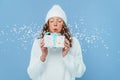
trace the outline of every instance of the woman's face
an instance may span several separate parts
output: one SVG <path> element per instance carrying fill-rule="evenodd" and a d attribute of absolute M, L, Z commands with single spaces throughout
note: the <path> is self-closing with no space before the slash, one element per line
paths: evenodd
<path fill-rule="evenodd" d="M 49 28 L 50 32 L 56 33 L 60 33 L 62 29 L 63 25 L 63 20 L 61 18 L 57 17 L 52 17 L 54 18 L 50 18 L 49 21 Z"/>

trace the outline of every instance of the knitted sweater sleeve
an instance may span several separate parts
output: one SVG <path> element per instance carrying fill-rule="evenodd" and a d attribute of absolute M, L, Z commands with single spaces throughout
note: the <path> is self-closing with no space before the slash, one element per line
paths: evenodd
<path fill-rule="evenodd" d="M 38 39 L 35 39 L 32 47 L 30 60 L 29 67 L 28 65 L 27 71 L 29 76 L 32 80 L 36 80 L 42 73 L 44 69 L 45 63 L 46 62 L 42 62 L 40 59 L 40 56 L 42 52 L 41 51 L 39 44 L 40 46 L 40 44 Z"/>
<path fill-rule="evenodd" d="M 73 40 L 72 47 L 68 53 L 64 58 L 63 56 L 63 61 L 67 69 L 68 69 L 72 76 L 77 77 L 81 77 L 84 73 L 86 69 L 86 67 L 83 61 L 81 47 L 78 40 L 74 37 Z"/>

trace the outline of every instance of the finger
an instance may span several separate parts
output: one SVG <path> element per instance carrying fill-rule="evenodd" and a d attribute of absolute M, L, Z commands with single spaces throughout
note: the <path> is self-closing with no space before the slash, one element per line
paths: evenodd
<path fill-rule="evenodd" d="M 66 51 L 70 50 L 70 47 L 65 47 L 65 49 Z"/>
<path fill-rule="evenodd" d="M 42 37 L 40 40 L 40 43 L 43 39 Z"/>
<path fill-rule="evenodd" d="M 69 42 L 69 40 L 67 39 L 64 40 L 67 42 Z"/>
<path fill-rule="evenodd" d="M 41 40 L 41 43 L 45 42 L 44 41 L 43 37 Z"/>
<path fill-rule="evenodd" d="M 65 49 L 67 52 L 70 48 L 71 47 L 65 47 Z"/>
<path fill-rule="evenodd" d="M 43 45 L 44 41 L 43 37 L 41 40 L 40 38 L 40 45 Z"/>
<path fill-rule="evenodd" d="M 66 39 L 65 38 L 65 43 L 69 45 L 71 43 Z"/>
<path fill-rule="evenodd" d="M 41 38 L 40 40 L 40 44 L 42 42 L 44 42 L 44 38 Z"/>
<path fill-rule="evenodd" d="M 45 44 L 43 41 L 41 44 L 41 48 L 43 48 Z"/>
<path fill-rule="evenodd" d="M 65 43 L 64 46 L 69 48 L 71 46 L 69 44 Z"/>
<path fill-rule="evenodd" d="M 67 51 L 71 48 L 69 47 L 64 47 L 63 50 L 65 51 Z"/>
<path fill-rule="evenodd" d="M 66 39 L 64 44 L 66 44 L 70 46 L 70 42 Z"/>
<path fill-rule="evenodd" d="M 65 45 L 64 49 L 65 47 L 65 49 L 70 47 Z"/>

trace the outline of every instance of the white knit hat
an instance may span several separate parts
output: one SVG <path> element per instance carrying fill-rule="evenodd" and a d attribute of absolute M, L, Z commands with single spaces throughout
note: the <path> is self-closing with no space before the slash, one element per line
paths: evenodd
<path fill-rule="evenodd" d="M 66 14 L 65 13 L 62 8 L 58 5 L 55 5 L 48 11 L 45 22 L 47 22 L 50 18 L 55 17 L 61 17 L 59 18 L 63 19 L 63 21 L 67 24 Z"/>

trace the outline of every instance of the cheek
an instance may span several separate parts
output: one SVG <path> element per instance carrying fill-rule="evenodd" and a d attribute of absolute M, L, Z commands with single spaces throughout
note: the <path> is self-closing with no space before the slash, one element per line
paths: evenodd
<path fill-rule="evenodd" d="M 53 29 L 53 24 L 49 24 L 49 29 Z"/>
<path fill-rule="evenodd" d="M 59 25 L 59 31 L 60 33 L 63 27 L 62 25 Z"/>
<path fill-rule="evenodd" d="M 62 24 L 58 24 L 60 30 L 62 28 Z"/>
<path fill-rule="evenodd" d="M 53 25 L 54 24 L 50 23 L 49 26 L 52 27 Z"/>

